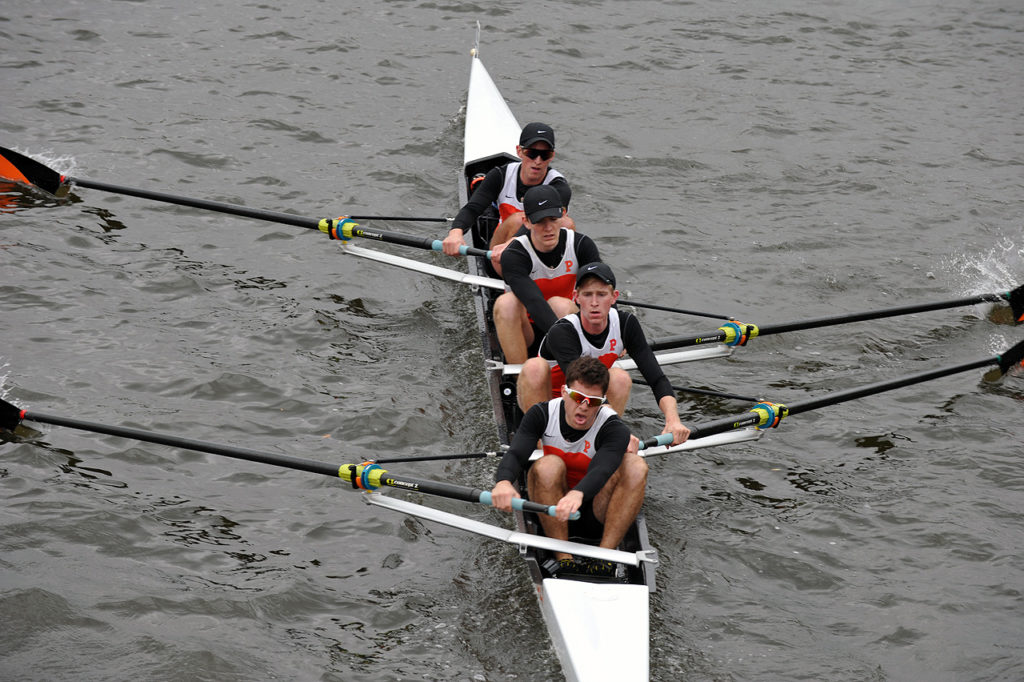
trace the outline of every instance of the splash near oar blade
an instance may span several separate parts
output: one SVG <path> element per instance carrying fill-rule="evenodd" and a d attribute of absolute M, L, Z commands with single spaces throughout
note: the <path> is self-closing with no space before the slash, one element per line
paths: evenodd
<path fill-rule="evenodd" d="M 5 147 L 0 147 L 0 177 L 15 182 L 37 187 L 49 193 L 59 197 L 65 196 L 69 191 L 70 183 L 66 178 L 56 171 L 33 159 Z"/>

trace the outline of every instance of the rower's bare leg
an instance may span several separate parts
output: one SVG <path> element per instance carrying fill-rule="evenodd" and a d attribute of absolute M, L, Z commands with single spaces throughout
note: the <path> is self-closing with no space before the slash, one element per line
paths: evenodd
<path fill-rule="evenodd" d="M 546 505 L 555 505 L 568 491 L 566 475 L 567 471 L 564 461 L 556 455 L 545 455 L 533 463 L 528 473 L 527 481 L 530 500 Z M 554 539 L 569 540 L 568 524 L 542 513 L 538 518 L 546 536 Z M 557 560 L 571 558 L 571 554 L 557 552 L 553 554 Z"/>
<path fill-rule="evenodd" d="M 498 225 L 493 234 L 489 245 L 492 249 L 497 246 L 504 244 L 513 238 L 523 225 L 525 216 L 525 212 L 518 212 L 511 215 Z"/>
<path fill-rule="evenodd" d="M 527 360 L 527 349 L 533 341 L 534 335 L 532 327 L 527 316 L 525 308 L 515 295 L 510 292 L 505 292 L 498 297 L 494 304 L 493 313 L 496 333 L 507 364 L 521 364 Z"/>
<path fill-rule="evenodd" d="M 574 313 L 578 312 L 578 308 L 571 299 L 559 296 L 553 296 L 546 301 L 558 319 Z"/>
<path fill-rule="evenodd" d="M 632 383 L 632 379 L 628 372 L 619 368 L 611 368 L 609 371 L 609 387 L 607 391 L 607 396 L 609 400 L 609 405 L 622 417 L 631 392 Z"/>
<path fill-rule="evenodd" d="M 617 548 L 642 507 L 644 498 L 648 472 L 648 466 L 645 460 L 634 452 L 630 451 L 625 453 L 619 468 L 594 499 L 594 514 L 605 525 L 600 546 L 613 549 Z"/>
<path fill-rule="evenodd" d="M 528 359 L 523 365 L 517 380 L 517 394 L 520 408 L 525 414 L 534 404 L 551 399 L 551 368 L 549 363 L 546 359 L 539 357 L 534 357 Z"/>

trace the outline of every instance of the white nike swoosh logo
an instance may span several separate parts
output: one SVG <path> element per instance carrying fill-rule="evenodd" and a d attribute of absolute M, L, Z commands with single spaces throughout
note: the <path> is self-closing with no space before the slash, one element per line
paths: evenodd
<path fill-rule="evenodd" d="M 548 200 L 546 200 L 538 202 L 538 205 L 542 206 L 547 203 Z"/>

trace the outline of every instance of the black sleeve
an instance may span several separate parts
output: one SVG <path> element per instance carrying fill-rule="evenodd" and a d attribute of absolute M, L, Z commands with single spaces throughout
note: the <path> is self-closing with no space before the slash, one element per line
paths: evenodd
<path fill-rule="evenodd" d="M 499 167 L 491 170 L 475 189 L 472 195 L 453 220 L 451 227 L 461 229 L 464 233 L 468 233 L 475 221 L 498 197 L 504 182 L 504 167 Z"/>
<path fill-rule="evenodd" d="M 582 355 L 582 348 L 579 337 L 571 323 L 562 317 L 549 330 L 540 347 L 540 355 L 546 359 L 556 361 L 564 374 L 569 364 Z"/>
<path fill-rule="evenodd" d="M 645 336 L 638 319 L 628 312 L 620 311 L 619 314 L 623 324 L 622 328 L 623 340 L 627 353 L 633 359 L 645 380 L 651 387 L 657 401 L 666 396 L 674 396 L 674 392 Z"/>
<path fill-rule="evenodd" d="M 495 482 L 506 480 L 517 486 L 519 476 L 526 466 L 530 457 L 536 448 L 537 441 L 543 436 L 547 423 L 547 401 L 536 404 L 528 410 L 520 424 L 509 448 L 505 453 L 496 471 Z"/>
<path fill-rule="evenodd" d="M 572 191 L 568 182 L 563 176 L 552 180 L 549 184 L 557 190 L 562 200 L 563 207 L 567 210 L 572 196 Z"/>
<path fill-rule="evenodd" d="M 592 262 L 600 261 L 601 260 L 597 245 L 589 236 L 580 234 L 577 231 L 575 244 L 575 248 L 580 267 Z"/>
<path fill-rule="evenodd" d="M 521 244 L 513 241 L 501 255 L 502 277 L 512 292 L 525 307 L 531 318 L 542 335 L 558 320 L 537 284 L 530 276 L 532 262 L 529 255 Z"/>
<path fill-rule="evenodd" d="M 601 489 L 618 468 L 629 444 L 630 431 L 618 416 L 613 416 L 603 425 L 595 439 L 595 453 L 584 477 L 573 489 L 583 493 L 585 499 L 592 499 Z"/>

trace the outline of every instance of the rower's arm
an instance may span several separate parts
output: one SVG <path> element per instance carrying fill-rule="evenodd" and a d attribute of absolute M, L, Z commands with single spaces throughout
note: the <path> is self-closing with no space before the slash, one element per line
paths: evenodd
<path fill-rule="evenodd" d="M 650 386 L 658 404 L 667 396 L 674 398 L 674 392 L 646 338 L 638 319 L 630 313 L 620 310 L 619 314 L 623 325 L 623 343 L 629 356 L 633 359 L 645 380 Z"/>
<path fill-rule="evenodd" d="M 573 489 L 582 492 L 585 499 L 592 499 L 603 487 L 619 467 L 630 441 L 630 431 L 623 421 L 616 416 L 609 419 L 599 431 L 594 443 L 595 453 L 583 478 Z"/>
<path fill-rule="evenodd" d="M 547 401 L 536 404 L 527 411 L 509 447 L 499 464 L 495 476 L 495 482 L 507 481 L 515 485 L 521 473 L 525 468 L 535 448 L 538 441 L 543 435 L 547 421 Z"/>
<path fill-rule="evenodd" d="M 678 405 L 675 396 L 663 396 L 658 402 L 659 408 L 662 412 L 665 418 L 665 426 L 662 433 L 671 433 L 673 437 L 672 445 L 677 445 L 687 440 L 690 433 L 689 429 L 683 425 L 678 413 Z"/>
<path fill-rule="evenodd" d="M 497 198 L 502 187 L 504 174 L 503 167 L 492 169 L 476 187 L 469 199 L 456 215 L 452 222 L 452 229 L 465 233 L 469 231 L 476 220 Z"/>
<path fill-rule="evenodd" d="M 551 327 L 541 343 L 539 354 L 547 360 L 556 360 L 564 375 L 570 363 L 581 356 L 582 350 L 579 338 L 569 321 L 562 318 Z"/>
<path fill-rule="evenodd" d="M 535 324 L 542 334 L 546 333 L 557 320 L 556 316 L 535 281 L 530 277 L 531 263 L 530 257 L 518 242 L 513 242 L 504 251 L 501 257 L 502 275 L 512 292 L 524 306 Z"/>

